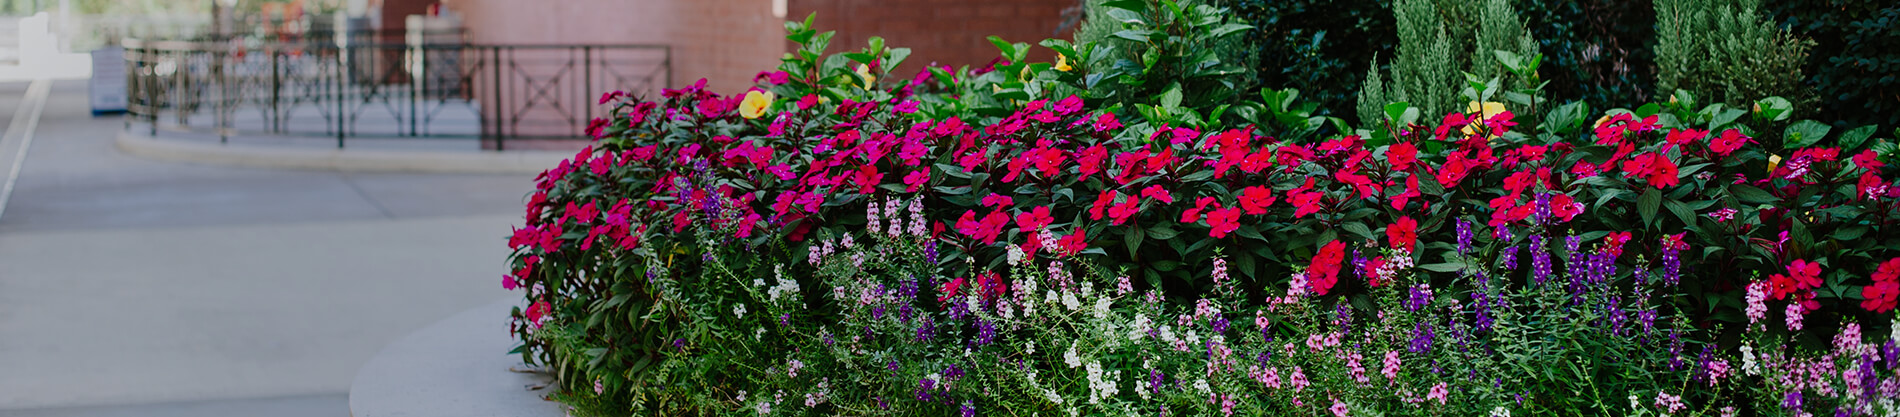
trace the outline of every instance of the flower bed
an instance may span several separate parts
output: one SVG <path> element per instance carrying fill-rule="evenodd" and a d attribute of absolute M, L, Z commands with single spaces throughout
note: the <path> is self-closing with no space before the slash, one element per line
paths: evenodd
<path fill-rule="evenodd" d="M 830 34 L 811 31 L 808 22 L 787 24 L 798 50 L 741 96 L 720 96 L 696 84 L 651 101 L 608 93 L 613 116 L 596 122 L 597 144 L 539 177 L 504 286 L 525 288 L 531 305 L 515 314 L 523 359 L 552 365 L 567 388 L 557 397 L 588 413 L 733 414 L 1235 414 L 1432 415 L 1893 413 L 1900 351 L 1887 334 L 1900 284 L 1900 245 L 1889 231 L 1899 193 L 1882 161 L 1893 148 L 1864 128 L 1833 134 L 1820 122 L 1787 120 L 1788 101 L 1769 97 L 1748 110 L 1698 105 L 1687 91 L 1666 102 L 1594 114 L 1580 103 L 1544 109 L 1487 102 L 1498 87 L 1474 82 L 1469 111 L 1425 119 L 1405 103 L 1394 103 L 1384 124 L 1350 132 L 1296 104 L 1297 91 L 1272 91 L 1229 105 L 1184 102 L 1175 87 L 1128 107 L 1100 108 L 1104 72 L 1125 83 L 1147 74 L 1117 66 L 1121 51 L 1050 39 L 1057 63 L 1024 62 L 1029 45 L 997 42 L 1003 57 L 984 69 L 933 68 L 895 81 L 889 72 L 908 54 L 876 40 L 859 52 L 824 56 Z M 1178 12 L 1188 33 L 1223 36 L 1218 9 L 1202 6 Z"/>

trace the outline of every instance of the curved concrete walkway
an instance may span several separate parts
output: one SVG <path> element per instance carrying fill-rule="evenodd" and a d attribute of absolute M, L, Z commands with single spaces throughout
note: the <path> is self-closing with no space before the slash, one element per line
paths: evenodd
<path fill-rule="evenodd" d="M 384 349 L 368 362 L 357 375 L 348 395 L 352 417 L 558 417 L 566 414 L 564 405 L 542 398 L 550 389 L 531 390 L 526 387 L 549 384 L 551 380 L 545 376 L 510 371 L 520 363 L 519 357 L 504 353 L 516 346 L 513 338 L 503 331 L 510 309 L 523 303 L 519 297 L 508 297 L 455 315 L 402 338 Z"/>
<path fill-rule="evenodd" d="M 519 224 L 520 204 L 532 189 L 531 175 L 477 175 L 257 169 L 154 161 L 125 154 L 114 144 L 124 124 L 119 116 L 90 116 L 83 82 L 55 82 L 6 210 L 0 217 L 0 416 L 347 416 L 345 396 L 357 370 L 385 345 L 445 317 L 511 295 L 499 288 L 510 225 Z M 0 113 L 12 114 L 26 87 L 0 83 Z"/>

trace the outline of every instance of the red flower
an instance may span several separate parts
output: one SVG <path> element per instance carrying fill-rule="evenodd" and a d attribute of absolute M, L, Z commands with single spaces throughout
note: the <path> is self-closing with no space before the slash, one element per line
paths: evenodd
<path fill-rule="evenodd" d="M 1113 113 L 1102 113 L 1097 119 L 1094 124 L 1095 130 L 1098 132 L 1106 132 L 1112 130 L 1121 128 L 1122 124 L 1118 121 Z"/>
<path fill-rule="evenodd" d="M 1804 260 L 1795 260 L 1787 266 L 1788 274 L 1772 274 L 1769 279 L 1773 297 L 1778 300 L 1783 299 L 1790 295 L 1795 295 L 1805 293 L 1819 287 L 1822 283 L 1819 278 L 1820 270 L 1819 264 L 1808 262 Z"/>
<path fill-rule="evenodd" d="M 1413 252 L 1417 241 L 1416 229 L 1417 227 L 1417 222 L 1408 216 L 1402 216 L 1393 224 L 1388 226 L 1386 232 L 1389 243 L 1393 248 L 1402 250 L 1406 252 Z"/>
<path fill-rule="evenodd" d="M 1003 228 L 1009 221 L 1008 216 L 1000 212 L 992 212 L 979 221 L 975 219 L 974 211 L 968 211 L 957 221 L 957 230 L 963 234 L 981 242 L 986 245 L 993 244 Z"/>
<path fill-rule="evenodd" d="M 1743 135 L 1737 129 L 1730 129 L 1723 132 L 1718 136 L 1710 137 L 1709 142 L 1709 149 L 1716 154 L 1720 156 L 1727 156 L 1734 152 L 1751 139 Z"/>
<path fill-rule="evenodd" d="M 1664 155 L 1657 153 L 1645 153 L 1623 162 L 1622 169 L 1626 172 L 1626 176 L 1635 177 L 1642 177 L 1650 185 L 1658 189 L 1678 185 L 1679 181 L 1677 166 Z"/>
<path fill-rule="evenodd" d="M 1069 235 L 1058 239 L 1056 245 L 1058 253 L 1063 256 L 1072 256 L 1081 252 L 1087 247 L 1087 243 L 1085 231 L 1078 227 L 1075 232 Z"/>
<path fill-rule="evenodd" d="M 1267 213 L 1270 206 L 1276 201 L 1276 197 L 1272 195 L 1267 187 L 1261 186 L 1252 186 L 1243 189 L 1238 199 L 1241 207 L 1248 214 L 1258 215 Z"/>
<path fill-rule="evenodd" d="M 1080 110 L 1083 105 L 1083 100 L 1077 96 L 1072 95 L 1055 103 L 1054 110 L 1055 112 L 1065 116 Z"/>
<path fill-rule="evenodd" d="M 1181 223 L 1193 223 L 1199 221 L 1202 216 L 1202 211 L 1211 204 L 1218 206 L 1214 197 L 1201 197 L 1197 199 L 1195 208 L 1184 211 L 1180 220 Z"/>
<path fill-rule="evenodd" d="M 1876 313 L 1885 313 L 1896 308 L 1896 299 L 1900 297 L 1900 258 L 1894 258 L 1881 264 L 1872 276 L 1874 284 L 1863 287 L 1862 295 L 1865 300 L 1861 304 L 1863 308 Z"/>
<path fill-rule="evenodd" d="M 941 294 L 939 300 L 941 302 L 947 301 L 956 296 L 957 293 L 966 281 L 966 277 L 960 277 L 945 283 L 940 290 Z"/>
<path fill-rule="evenodd" d="M 1003 209 L 1013 205 L 1013 199 L 1010 197 L 994 193 L 992 193 L 982 199 L 980 203 L 981 206 L 993 206 L 997 209 Z"/>
<path fill-rule="evenodd" d="M 929 181 L 930 172 L 930 168 L 925 168 L 914 171 L 904 177 L 904 182 L 907 186 L 906 192 L 916 192 Z"/>
<path fill-rule="evenodd" d="M 1692 129 L 1672 129 L 1665 135 L 1665 142 L 1670 147 L 1684 145 L 1691 142 L 1698 141 L 1708 136 L 1708 131 Z"/>
<path fill-rule="evenodd" d="M 957 158 L 958 165 L 962 167 L 965 172 L 974 172 L 981 165 L 989 162 L 988 152 L 988 148 L 979 149 L 973 150 Z"/>
<path fill-rule="evenodd" d="M 1417 150 L 1416 146 L 1408 142 L 1399 142 L 1388 147 L 1386 154 L 1387 160 L 1394 170 L 1401 171 L 1409 171 L 1411 167 L 1417 160 Z"/>
<path fill-rule="evenodd" d="M 1871 149 L 1869 149 L 1855 155 L 1851 160 L 1856 167 L 1866 170 L 1873 171 L 1877 171 L 1885 165 L 1878 160 L 1878 154 Z"/>
<path fill-rule="evenodd" d="M 1880 177 L 1876 171 L 1866 171 L 1859 177 L 1856 187 L 1856 198 L 1860 199 L 1873 198 L 1877 198 L 1885 194 L 1890 189 L 1890 185 L 1886 184 Z"/>
<path fill-rule="evenodd" d="M 1095 145 L 1082 150 L 1076 159 L 1079 166 L 1078 171 L 1079 176 L 1085 179 L 1101 171 L 1102 162 L 1107 158 L 1108 154 L 1107 148 L 1101 145 Z"/>
<path fill-rule="evenodd" d="M 1322 246 L 1312 259 L 1306 271 L 1309 282 L 1314 294 L 1324 296 L 1337 283 L 1337 279 L 1344 256 L 1344 244 L 1338 241 L 1332 241 Z"/>
<path fill-rule="evenodd" d="M 1236 208 L 1216 208 L 1208 212 L 1207 216 L 1207 220 L 1211 228 L 1210 232 L 1210 236 L 1214 238 L 1223 238 L 1228 234 L 1238 229 L 1239 225 L 1238 220 L 1241 213 L 1240 209 Z"/>
<path fill-rule="evenodd" d="M 1112 190 L 1104 190 L 1098 197 L 1091 207 L 1089 211 L 1092 220 L 1101 220 L 1104 214 L 1103 211 L 1119 197 L 1119 192 Z"/>
<path fill-rule="evenodd" d="M 1406 175 L 1406 192 L 1398 192 L 1397 196 L 1393 196 L 1393 209 L 1406 209 L 1406 202 L 1412 202 L 1412 198 L 1417 198 L 1417 196 L 1423 196 L 1419 190 L 1419 175 Z"/>
<path fill-rule="evenodd" d="M 1296 207 L 1295 217 L 1300 218 L 1317 212 L 1322 209 L 1321 204 L 1323 193 L 1315 191 L 1297 189 L 1288 192 L 1289 199 L 1289 203 Z"/>
<path fill-rule="evenodd" d="M 1139 213 L 1140 203 L 1140 197 L 1131 195 L 1121 203 L 1115 205 L 1109 208 L 1108 213 L 1112 220 L 1111 225 L 1121 225 L 1134 215 Z"/>
<path fill-rule="evenodd" d="M 1550 204 L 1553 215 L 1559 219 L 1559 222 L 1567 222 L 1573 219 L 1577 215 L 1581 213 L 1584 208 L 1582 204 L 1575 201 L 1570 195 L 1558 193 L 1551 197 Z"/>
<path fill-rule="evenodd" d="M 1447 155 L 1446 160 L 1433 176 L 1444 188 L 1455 188 L 1475 165 L 1463 152 L 1454 152 Z"/>
<path fill-rule="evenodd" d="M 1632 239 L 1631 233 L 1626 231 L 1611 232 L 1606 238 L 1605 243 L 1604 252 L 1609 254 L 1613 257 L 1619 256 L 1625 243 Z"/>
<path fill-rule="evenodd" d="M 1050 213 L 1049 207 L 1045 206 L 1037 206 L 1033 210 L 1020 213 L 1016 216 L 1016 222 L 1019 228 L 1025 231 L 1032 231 L 1040 229 L 1045 226 L 1052 224 L 1054 220 Z"/>
<path fill-rule="evenodd" d="M 1141 191 L 1141 196 L 1162 201 L 1164 203 L 1173 203 L 1174 201 L 1169 192 L 1160 185 L 1149 185 Z"/>
<path fill-rule="evenodd" d="M 551 305 L 544 300 L 540 300 L 532 304 L 525 310 L 524 314 L 527 321 L 535 328 L 541 328 L 547 319 L 551 317 Z"/>
<path fill-rule="evenodd" d="M 1592 164 L 1587 161 L 1579 160 L 1570 170 L 1571 174 L 1579 178 L 1591 177 L 1598 175 L 1598 169 L 1596 165 Z"/>
<path fill-rule="evenodd" d="M 1386 262 L 1385 257 L 1375 257 L 1365 262 L 1363 267 L 1360 272 L 1362 276 L 1367 277 L 1367 284 L 1371 287 L 1379 287 L 1382 282 L 1381 277 L 1377 271 L 1383 267 Z"/>

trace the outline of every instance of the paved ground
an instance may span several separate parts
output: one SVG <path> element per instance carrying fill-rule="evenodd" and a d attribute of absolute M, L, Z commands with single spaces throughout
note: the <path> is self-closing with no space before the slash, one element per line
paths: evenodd
<path fill-rule="evenodd" d="M 498 286 L 509 226 L 518 222 L 519 205 L 532 186 L 526 176 L 403 174 L 355 174 L 198 166 L 147 161 L 120 154 L 111 143 L 124 124 L 119 116 L 93 117 L 87 109 L 83 81 L 55 81 L 15 190 L 0 219 L 0 416 L 253 416 L 345 416 L 345 392 L 357 369 L 385 344 L 441 318 L 509 295 Z M 26 83 L 0 83 L 0 126 L 8 122 L 26 90 Z"/>

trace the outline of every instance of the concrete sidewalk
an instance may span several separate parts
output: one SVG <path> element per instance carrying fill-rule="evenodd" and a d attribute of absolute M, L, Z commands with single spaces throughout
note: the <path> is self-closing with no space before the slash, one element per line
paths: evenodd
<path fill-rule="evenodd" d="M 499 288 L 510 225 L 519 223 L 520 204 L 531 190 L 531 175 L 372 174 L 233 168 L 147 161 L 119 153 L 111 143 L 124 122 L 117 116 L 94 117 L 87 111 L 83 82 L 56 82 L 10 203 L 0 221 L 0 415 L 63 416 L 163 415 L 346 415 L 342 400 L 355 371 L 384 345 L 427 324 L 509 294 Z M 0 84 L 0 110 L 15 106 L 25 85 Z M 504 332 L 505 317 L 495 318 L 495 332 Z"/>

